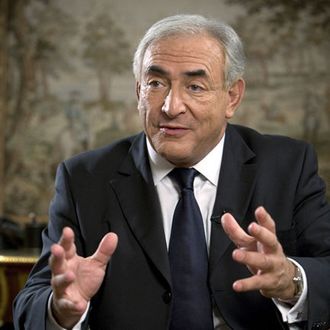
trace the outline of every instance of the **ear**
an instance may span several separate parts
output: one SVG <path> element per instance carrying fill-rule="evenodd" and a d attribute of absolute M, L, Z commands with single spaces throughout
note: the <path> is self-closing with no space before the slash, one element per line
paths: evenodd
<path fill-rule="evenodd" d="M 236 110 L 240 104 L 244 95 L 245 87 L 245 81 L 241 78 L 235 82 L 228 90 L 227 92 L 228 94 L 229 100 L 226 111 L 226 118 L 228 119 L 232 118 Z"/>
<path fill-rule="evenodd" d="M 137 80 L 136 82 L 136 83 L 135 89 L 137 98 L 138 102 L 140 98 L 140 92 L 141 86 L 139 82 Z"/>

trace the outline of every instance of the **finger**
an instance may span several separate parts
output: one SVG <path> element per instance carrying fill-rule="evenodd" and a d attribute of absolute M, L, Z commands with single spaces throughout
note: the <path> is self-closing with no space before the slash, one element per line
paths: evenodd
<path fill-rule="evenodd" d="M 92 259 L 96 260 L 97 261 L 103 265 L 106 265 L 117 247 L 118 239 L 117 235 L 114 233 L 109 233 L 104 236 L 99 245 L 95 253 L 93 254 Z"/>
<path fill-rule="evenodd" d="M 71 228 L 65 227 L 62 232 L 62 236 L 57 244 L 53 244 L 51 248 L 51 255 L 49 259 L 49 264 L 53 274 L 56 275 L 65 272 L 66 268 L 66 258 L 71 258 L 76 254 L 76 249 L 74 243 L 74 233 Z"/>
<path fill-rule="evenodd" d="M 49 265 L 52 272 L 52 274 L 56 275 L 65 272 L 65 255 L 64 250 L 62 246 L 58 244 L 53 244 L 51 247 L 51 255 L 49 259 Z"/>
<path fill-rule="evenodd" d="M 74 273 L 70 271 L 65 273 L 53 276 L 51 280 L 51 284 L 55 297 L 58 298 L 62 297 L 65 293 L 66 290 L 68 286 L 74 282 L 75 278 L 75 277 Z"/>
<path fill-rule="evenodd" d="M 271 270 L 274 268 L 273 259 L 266 255 L 262 253 L 252 251 L 248 251 L 243 249 L 237 249 L 233 251 L 232 255 L 234 260 L 242 264 L 243 264 L 252 269 L 257 269 L 263 272 Z"/>
<path fill-rule="evenodd" d="M 275 234 L 271 231 L 265 227 L 264 227 L 254 222 L 249 225 L 248 230 L 249 234 L 257 240 L 259 244 L 261 244 L 262 248 L 261 251 L 265 253 L 275 253 L 279 251 L 280 251 L 280 245 Z"/>
<path fill-rule="evenodd" d="M 64 227 L 62 233 L 62 235 L 58 244 L 60 244 L 63 248 L 65 252 L 67 257 L 70 258 L 75 255 L 76 251 L 76 248 L 74 242 L 74 234 L 73 230 L 69 227 Z"/>
<path fill-rule="evenodd" d="M 228 236 L 234 243 L 236 246 L 241 247 L 249 247 L 253 244 L 255 243 L 255 239 L 251 236 L 246 233 L 239 225 L 235 219 L 231 214 L 227 213 L 222 216 L 221 220 L 222 226 L 224 230 Z"/>
<path fill-rule="evenodd" d="M 252 276 L 247 278 L 238 280 L 233 283 L 233 289 L 238 292 L 243 292 L 257 290 L 261 290 L 265 288 L 269 288 L 271 285 L 268 278 L 268 274 L 262 275 L 257 274 L 257 275 Z"/>
<path fill-rule="evenodd" d="M 238 292 L 242 292 L 258 290 L 263 291 L 263 294 L 268 296 L 272 296 L 274 292 L 278 291 L 279 282 L 280 282 L 278 278 L 274 276 L 270 273 L 259 273 L 250 277 L 243 279 L 238 280 L 233 283 L 233 289 Z"/>
<path fill-rule="evenodd" d="M 266 297 L 273 298 L 281 297 L 281 292 L 284 298 L 283 290 L 278 288 L 278 284 L 270 274 L 266 274 L 262 275 L 257 275 L 244 279 L 238 280 L 233 283 L 233 289 L 237 292 L 257 291 L 256 290 L 262 292 L 260 293 Z"/>
<path fill-rule="evenodd" d="M 262 226 L 266 228 L 270 231 L 275 234 L 276 230 L 275 225 L 275 223 L 270 214 L 266 211 L 264 207 L 260 206 L 255 211 L 255 216 L 258 223 Z"/>

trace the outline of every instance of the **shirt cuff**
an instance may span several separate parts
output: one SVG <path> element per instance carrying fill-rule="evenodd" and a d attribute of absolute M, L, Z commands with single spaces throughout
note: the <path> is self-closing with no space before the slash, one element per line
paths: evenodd
<path fill-rule="evenodd" d="M 302 275 L 303 281 L 303 290 L 297 302 L 292 306 L 279 300 L 274 298 L 272 299 L 275 304 L 280 312 L 282 316 L 282 320 L 290 324 L 308 320 L 307 319 L 307 309 L 308 305 L 307 296 L 308 289 L 306 273 L 305 272 L 301 265 L 294 260 L 290 258 L 288 258 L 291 262 L 295 264 L 300 270 Z"/>
<path fill-rule="evenodd" d="M 47 309 L 48 313 L 46 319 L 46 330 L 66 330 L 66 329 L 60 326 L 56 321 L 53 315 L 51 308 L 51 303 L 53 295 L 53 292 L 49 295 Z M 90 303 L 89 301 L 86 309 L 84 313 L 78 322 L 72 329 L 73 330 L 80 330 L 82 324 L 85 320 L 89 309 Z"/>

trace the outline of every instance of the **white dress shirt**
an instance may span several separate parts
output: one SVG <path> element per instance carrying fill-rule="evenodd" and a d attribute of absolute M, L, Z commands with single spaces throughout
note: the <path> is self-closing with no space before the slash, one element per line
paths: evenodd
<path fill-rule="evenodd" d="M 211 227 L 211 218 L 216 196 L 218 182 L 222 160 L 225 135 L 221 140 L 200 162 L 193 166 L 201 175 L 196 176 L 194 182 L 194 193 L 202 214 L 204 229 L 208 251 L 210 247 Z M 174 211 L 179 198 L 179 187 L 170 179 L 168 175 L 175 166 L 159 155 L 152 147 L 147 138 L 147 145 L 149 156 L 150 165 L 155 186 L 158 193 L 162 211 L 164 231 L 166 240 L 167 248 L 169 244 Z M 301 266 L 294 261 L 290 259 L 300 268 L 303 276 L 304 284 L 304 290 L 298 302 L 292 307 L 275 299 L 273 301 L 281 313 L 283 321 L 289 323 L 288 324 L 306 320 L 307 304 L 307 281 L 305 273 Z M 214 324 L 216 330 L 229 329 L 225 325 L 218 310 L 214 310 Z M 290 329 L 297 329 L 294 324 L 291 324 Z"/>
<path fill-rule="evenodd" d="M 200 162 L 193 166 L 200 174 L 194 179 L 194 193 L 202 214 L 204 229 L 208 251 L 210 246 L 211 226 L 211 217 L 216 196 L 218 182 L 222 160 L 225 135 L 221 140 Z M 176 184 L 167 176 L 175 166 L 170 163 L 159 155 L 153 148 L 147 138 L 147 146 L 152 175 L 157 192 L 159 197 L 163 219 L 164 232 L 167 246 L 168 248 L 170 238 L 173 214 L 177 203 L 179 199 L 179 189 Z M 275 299 L 273 301 L 281 313 L 284 322 L 288 322 L 291 330 L 298 329 L 295 325 L 290 323 L 306 320 L 307 304 L 307 281 L 305 273 L 301 266 L 298 265 L 303 276 L 304 284 L 303 292 L 297 303 L 292 307 L 287 304 L 282 303 Z M 66 330 L 57 325 L 52 315 L 50 306 L 51 296 L 50 297 L 48 307 L 47 330 Z M 214 320 L 215 330 L 220 330 L 229 329 L 225 324 L 218 310 L 214 309 Z M 87 309 L 79 322 L 72 330 L 79 330 L 86 316 Z"/>

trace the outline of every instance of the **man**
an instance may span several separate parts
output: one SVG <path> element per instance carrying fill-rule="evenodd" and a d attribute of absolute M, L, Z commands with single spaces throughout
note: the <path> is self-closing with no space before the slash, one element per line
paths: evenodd
<path fill-rule="evenodd" d="M 209 326 L 194 326 L 195 313 L 206 306 L 202 304 L 184 301 L 178 314 L 176 309 L 181 297 L 177 290 L 186 285 L 185 280 L 174 286 L 177 275 L 172 262 L 171 245 L 174 234 L 176 205 L 187 192 L 179 193 L 178 185 L 171 175 L 173 168 L 194 168 L 198 171 L 192 187 L 201 213 L 208 258 L 207 283 L 213 327 L 217 329 L 283 329 L 287 328 L 326 329 L 330 327 L 330 288 L 327 284 L 330 274 L 330 209 L 325 198 L 325 185 L 318 176 L 315 155 L 309 145 L 288 138 L 263 135 L 244 127 L 227 124 L 239 105 L 244 93 L 244 55 L 240 39 L 229 26 L 199 16 L 182 15 L 166 18 L 153 25 L 142 39 L 135 54 L 134 65 L 139 112 L 144 125 L 144 133 L 122 140 L 102 149 L 76 156 L 60 165 L 57 175 L 55 196 L 50 208 L 49 224 L 43 235 L 43 249 L 40 259 L 13 305 L 16 329 L 72 329 L 167 329 L 209 329 Z M 191 290 L 199 290 L 199 285 L 191 283 Z M 177 315 L 184 323 L 178 326 Z"/>

